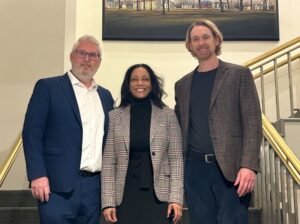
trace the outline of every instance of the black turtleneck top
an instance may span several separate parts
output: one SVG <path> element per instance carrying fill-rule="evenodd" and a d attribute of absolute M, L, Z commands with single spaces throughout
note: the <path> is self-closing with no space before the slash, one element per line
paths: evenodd
<path fill-rule="evenodd" d="M 143 99 L 134 99 L 134 101 L 131 106 L 130 111 L 130 153 L 141 152 L 149 152 L 150 148 L 150 134 L 151 114 L 152 108 L 150 99 L 151 98 L 147 97 Z"/>

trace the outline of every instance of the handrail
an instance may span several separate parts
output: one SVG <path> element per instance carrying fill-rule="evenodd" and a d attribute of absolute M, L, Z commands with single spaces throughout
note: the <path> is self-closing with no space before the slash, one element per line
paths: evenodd
<path fill-rule="evenodd" d="M 22 144 L 22 139 L 20 135 L 19 137 L 13 148 L 9 153 L 0 169 L 0 187 L 1 187 L 8 173 L 14 162 L 17 157 L 17 156 L 20 151 Z"/>
<path fill-rule="evenodd" d="M 268 120 L 265 115 L 262 114 L 263 130 L 265 136 L 282 161 L 290 172 L 296 182 L 300 185 L 300 162 L 286 143 L 282 138 L 274 127 Z"/>
<path fill-rule="evenodd" d="M 249 67 L 277 53 L 287 48 L 292 46 L 297 43 L 300 42 L 300 36 L 296 38 L 295 38 L 290 41 L 286 42 L 286 43 L 279 46 L 274 49 L 271 50 L 261 55 L 250 60 L 245 63 L 244 64 L 245 67 Z"/>
<path fill-rule="evenodd" d="M 274 71 L 274 66 L 272 66 L 267 68 L 263 71 L 263 75 L 265 75 L 273 71 Z M 279 68 L 287 64 L 288 64 L 288 60 L 287 59 L 283 61 L 282 61 L 279 63 L 278 63 L 277 67 Z M 293 61 L 300 58 L 300 53 L 299 53 L 295 55 L 291 58 L 291 61 Z M 258 73 L 253 75 L 254 79 L 256 79 L 260 77 L 261 77 L 261 73 Z"/>

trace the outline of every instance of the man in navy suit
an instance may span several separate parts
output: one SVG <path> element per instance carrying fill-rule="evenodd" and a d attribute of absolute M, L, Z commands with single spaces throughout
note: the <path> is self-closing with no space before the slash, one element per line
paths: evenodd
<path fill-rule="evenodd" d="M 93 224 L 99 223 L 100 207 L 100 177 L 103 147 L 108 127 L 108 113 L 113 107 L 113 99 L 110 92 L 97 84 L 93 78 L 101 63 L 101 50 L 98 41 L 92 36 L 82 36 L 74 45 L 69 57 L 73 68 L 64 75 L 39 80 L 36 84 L 28 106 L 23 129 L 23 141 L 28 179 L 31 183 L 32 194 L 38 201 L 38 206 L 41 223 L 46 224 L 60 223 Z"/>

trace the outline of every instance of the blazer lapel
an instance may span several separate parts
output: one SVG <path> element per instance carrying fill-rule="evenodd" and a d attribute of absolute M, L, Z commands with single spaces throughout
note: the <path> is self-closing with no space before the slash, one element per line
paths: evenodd
<path fill-rule="evenodd" d="M 183 106 L 183 117 L 187 118 L 186 119 L 185 126 L 183 127 L 186 131 L 188 129 L 189 121 L 189 117 L 190 99 L 191 87 L 192 83 L 193 75 L 195 71 L 193 71 L 187 75 L 186 80 L 181 89 L 181 92 L 180 92 L 182 100 L 180 101 L 182 102 L 186 102 L 182 104 Z"/>
<path fill-rule="evenodd" d="M 66 74 L 62 76 L 61 81 L 62 79 L 62 87 L 66 95 L 67 99 L 67 100 L 72 108 L 76 118 L 82 127 L 82 123 L 81 121 L 79 109 L 76 98 L 74 91 L 69 78 L 67 74 L 66 72 Z"/>
<path fill-rule="evenodd" d="M 129 150 L 130 144 L 129 146 L 130 136 L 130 106 L 125 107 L 127 108 L 122 108 L 120 112 L 120 124 L 122 128 L 123 131 L 122 131 L 124 139 L 124 140 L 128 154 L 129 154 Z"/>
<path fill-rule="evenodd" d="M 150 146 L 153 140 L 158 127 L 163 116 L 162 115 L 162 110 L 156 106 L 152 104 L 151 120 L 150 131 Z"/>
<path fill-rule="evenodd" d="M 105 116 L 104 125 L 104 132 L 107 133 L 109 124 L 108 124 L 109 122 L 109 118 L 108 120 L 109 115 L 109 111 L 112 109 L 109 103 L 109 101 L 107 97 L 104 93 L 103 90 L 100 89 L 103 87 L 98 86 L 97 91 L 100 98 L 103 110 Z M 105 134 L 105 138 L 106 140 L 106 136 Z"/>
<path fill-rule="evenodd" d="M 228 74 L 228 69 L 225 64 L 225 63 L 220 60 L 219 68 L 217 69 L 217 73 L 215 78 L 213 87 L 212 92 L 212 94 L 210 102 L 210 106 L 209 111 L 210 111 L 215 102 L 217 96 L 221 88 L 221 87 L 225 80 Z"/>

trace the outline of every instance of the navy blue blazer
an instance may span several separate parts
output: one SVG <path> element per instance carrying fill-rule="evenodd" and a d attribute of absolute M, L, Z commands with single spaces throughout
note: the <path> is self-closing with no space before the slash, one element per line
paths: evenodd
<path fill-rule="evenodd" d="M 67 74 L 64 75 L 39 80 L 36 84 L 26 112 L 22 135 L 23 139 L 23 145 L 26 163 L 28 180 L 30 181 L 40 177 L 47 176 L 49 180 L 50 190 L 58 192 L 68 192 L 72 191 L 79 176 L 82 144 L 82 125 L 79 110 L 74 92 L 69 78 Z M 97 90 L 101 100 L 105 116 L 105 122 L 104 127 L 105 131 L 103 144 L 105 143 L 108 126 L 108 113 L 113 107 L 113 99 L 109 91 L 99 86 Z"/>

